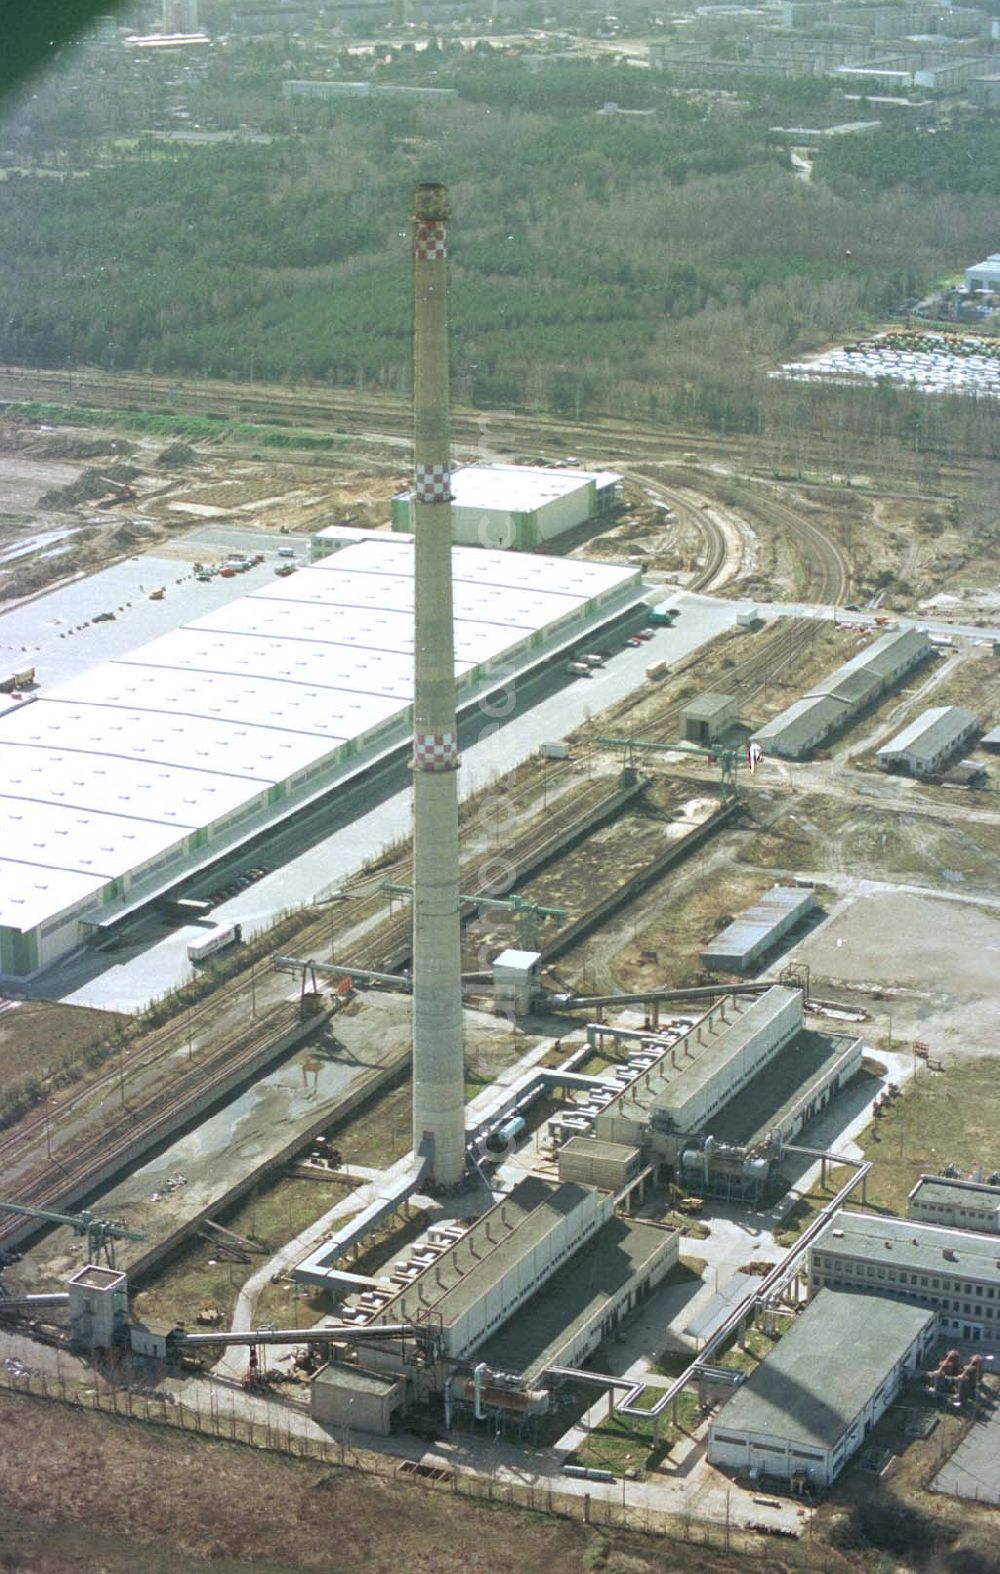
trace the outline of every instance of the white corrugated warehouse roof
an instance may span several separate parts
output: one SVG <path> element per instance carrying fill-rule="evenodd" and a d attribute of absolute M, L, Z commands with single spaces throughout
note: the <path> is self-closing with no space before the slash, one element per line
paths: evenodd
<path fill-rule="evenodd" d="M 269 788 L 334 759 L 342 743 L 368 738 L 402 716 L 413 695 L 413 537 L 388 534 L 356 541 L 328 559 L 216 610 L 0 716 L 0 925 L 27 932 L 76 904 L 91 904 L 105 885 L 176 852 L 191 834 L 264 811 Z M 531 647 L 532 636 L 573 616 L 588 602 L 626 597 L 640 586 L 637 571 L 605 564 L 454 548 L 457 678 Z"/>
<path fill-rule="evenodd" d="M 621 479 L 615 472 L 496 464 L 461 467 L 452 473 L 451 482 L 452 500 L 456 507 L 531 512 L 592 482 L 601 487 L 612 485 Z M 401 496 L 410 497 L 412 493 L 406 492 Z"/>

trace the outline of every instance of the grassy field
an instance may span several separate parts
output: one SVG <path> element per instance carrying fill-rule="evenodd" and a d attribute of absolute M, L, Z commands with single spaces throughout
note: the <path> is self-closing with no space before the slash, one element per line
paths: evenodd
<path fill-rule="evenodd" d="M 918 1062 L 918 1074 L 879 1120 L 874 1120 L 858 1140 L 866 1156 L 874 1164 L 866 1185 L 869 1209 L 905 1216 L 907 1195 L 922 1173 L 939 1173 L 946 1163 L 955 1163 L 964 1176 L 981 1164 L 986 1174 L 1000 1167 L 1000 1057 L 991 1057 L 956 1063 L 938 1074 Z M 840 1184 L 846 1172 L 835 1172 L 830 1180 L 834 1188 Z"/>
<path fill-rule="evenodd" d="M 134 1298 L 137 1316 L 191 1325 L 203 1304 L 217 1307 L 229 1318 L 241 1287 L 266 1259 L 263 1254 L 253 1254 L 246 1263 L 226 1257 L 217 1244 L 192 1238 Z M 313 1181 L 284 1178 L 252 1194 L 218 1220 L 225 1228 L 275 1250 L 314 1221 L 343 1195 L 343 1187 Z M 291 1315 L 300 1309 L 289 1287 L 270 1287 L 282 1292 L 268 1308 L 273 1314 L 280 1306 Z M 303 1323 L 315 1321 L 322 1309 L 317 1301 L 314 1311 L 309 1297 L 300 1306 Z"/>
<path fill-rule="evenodd" d="M 902 1095 L 856 1139 L 873 1167 L 867 1179 L 867 1209 L 904 1217 L 909 1193 L 922 1173 L 939 1173 L 947 1163 L 954 1163 L 964 1176 L 981 1164 L 986 1175 L 1000 1166 L 1000 1058 L 992 1057 L 957 1063 L 938 1073 L 918 1062 L 917 1077 L 905 1085 Z M 850 1177 L 847 1166 L 829 1170 L 826 1188 L 816 1187 L 795 1201 L 774 1233 L 776 1244 L 789 1246 Z M 860 1190 L 853 1198 L 854 1206 L 861 1206 Z"/>
<path fill-rule="evenodd" d="M 769 1355 L 778 1341 L 791 1324 L 792 1318 L 784 1317 L 775 1319 L 774 1333 L 767 1332 L 753 1325 L 747 1329 L 743 1346 L 733 1342 L 721 1357 L 716 1358 L 715 1364 L 730 1369 L 750 1373 Z"/>
<path fill-rule="evenodd" d="M 585 1444 L 575 1452 L 578 1462 L 589 1467 L 610 1470 L 620 1476 L 631 1470 L 640 1478 L 661 1464 L 678 1438 L 688 1434 L 697 1421 L 697 1401 L 693 1394 L 686 1391 L 678 1399 L 676 1426 L 667 1411 L 660 1419 L 658 1429 L 655 1421 L 615 1414 L 602 1421 L 591 1432 Z M 637 1401 L 642 1407 L 651 1408 L 666 1391 L 664 1387 L 648 1386 Z"/>

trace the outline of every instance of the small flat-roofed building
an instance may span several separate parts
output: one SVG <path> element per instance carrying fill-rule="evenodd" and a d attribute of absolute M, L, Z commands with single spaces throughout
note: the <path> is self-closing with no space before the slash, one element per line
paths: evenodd
<path fill-rule="evenodd" d="M 404 1379 L 370 1371 L 360 1367 L 330 1362 L 313 1376 L 310 1387 L 310 1415 L 321 1423 L 384 1436 L 390 1433 L 393 1413 L 403 1404 L 405 1396 Z"/>
<path fill-rule="evenodd" d="M 758 960 L 772 951 L 779 943 L 816 906 L 813 891 L 775 886 L 717 935 L 701 954 L 700 960 L 705 967 L 731 972 L 744 973 L 752 969 Z"/>
<path fill-rule="evenodd" d="M 927 1307 L 939 1314 L 942 1334 L 968 1342 L 1000 1347 L 1000 1254 L 996 1237 L 914 1221 L 839 1210 L 809 1247 L 808 1276 L 812 1295 L 824 1288 L 866 1291 Z"/>
<path fill-rule="evenodd" d="M 711 1427 L 708 1455 L 711 1464 L 743 1472 L 753 1471 L 785 1479 L 804 1474 L 816 1488 L 831 1483 L 926 1356 L 935 1339 L 937 1319 L 934 1311 L 874 1295 L 859 1295 L 823 1289 L 736 1392 Z"/>
<path fill-rule="evenodd" d="M 559 1151 L 558 1160 L 559 1179 L 576 1181 L 618 1193 L 639 1175 L 642 1164 L 641 1150 L 637 1147 L 605 1141 L 589 1136 L 579 1136 L 570 1139 Z"/>
<path fill-rule="evenodd" d="M 937 774 L 961 751 L 978 730 L 978 718 L 972 713 L 958 705 L 931 707 L 925 711 L 876 752 L 877 763 L 882 770 L 904 772 L 921 780 Z"/>
<path fill-rule="evenodd" d="M 1000 1234 L 1000 1185 L 982 1183 L 933 1175 L 922 1175 L 908 1196 L 907 1217 L 928 1223 L 991 1234 Z"/>
<path fill-rule="evenodd" d="M 69 1315 L 73 1344 L 85 1349 L 111 1349 L 126 1332 L 128 1324 L 128 1281 L 124 1272 L 95 1264 L 85 1264 L 68 1281 Z"/>
<path fill-rule="evenodd" d="M 683 711 L 684 739 L 699 744 L 711 743 L 721 736 L 739 719 L 739 701 L 735 697 L 715 692 L 705 692 L 686 704 Z"/>
<path fill-rule="evenodd" d="M 609 513 L 621 502 L 622 477 L 613 472 L 498 464 L 461 467 L 452 472 L 452 531 L 455 544 L 529 552 L 546 541 L 597 516 Z M 392 529 L 412 531 L 412 491 L 392 499 Z"/>

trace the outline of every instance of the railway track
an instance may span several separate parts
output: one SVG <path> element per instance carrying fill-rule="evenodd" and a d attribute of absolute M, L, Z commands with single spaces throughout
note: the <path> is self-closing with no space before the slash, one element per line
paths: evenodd
<path fill-rule="evenodd" d="M 53 1125 L 67 1122 L 85 1105 L 117 1095 L 123 1077 L 116 1055 L 114 1066 L 68 1091 L 62 1097 L 47 1104 L 44 1113 L 31 1116 L 0 1138 L 0 1170 L 8 1171 L 19 1156 L 35 1142 L 43 1139 Z M 127 1073 L 130 1079 L 154 1067 L 157 1063 L 176 1055 L 179 1041 L 194 1043 L 199 1033 L 226 1007 L 239 1001 L 246 989 L 241 980 L 220 987 L 206 999 L 186 1009 L 181 1020 L 174 1019 L 163 1027 L 144 1034 L 128 1056 Z"/>
<path fill-rule="evenodd" d="M 804 548 L 801 555 L 808 565 L 809 578 L 803 598 L 835 607 L 848 599 L 851 581 L 850 565 L 844 551 L 807 516 L 774 494 L 771 488 L 753 488 L 744 482 L 727 480 L 727 485 L 744 499 L 749 512 L 758 511 L 762 517 L 781 528 L 786 535 Z"/>
<path fill-rule="evenodd" d="M 101 1121 L 93 1121 L 74 1137 L 71 1162 L 52 1161 L 17 1181 L 18 1202 L 41 1208 L 53 1208 L 63 1199 L 83 1195 L 104 1176 L 108 1177 L 125 1167 L 133 1155 L 145 1153 L 167 1132 L 183 1124 L 186 1112 L 192 1114 L 202 1106 L 214 1087 L 227 1085 L 252 1069 L 268 1046 L 299 1023 L 298 1005 L 284 1001 L 269 1009 L 250 1030 L 244 1025 L 226 1036 L 203 1062 L 187 1067 L 127 1108 L 101 1107 Z M 24 1234 L 26 1221 L 0 1216 L 0 1241 Z"/>
<path fill-rule="evenodd" d="M 19 1170 L 18 1199 L 34 1206 L 52 1206 L 59 1198 L 84 1191 L 91 1176 L 123 1167 L 134 1150 L 153 1141 L 168 1117 L 210 1100 L 214 1088 L 232 1085 L 260 1056 L 263 1038 L 274 1038 L 297 1019 L 297 1006 L 284 1000 L 264 1013 L 249 1036 L 245 1025 L 236 1027 L 196 1061 L 125 1109 L 116 1108 L 121 1072 L 114 1066 L 0 1139 L 0 1163 L 9 1176 Z M 393 970 L 409 955 L 411 920 L 409 911 L 387 917 L 382 881 L 412 882 L 412 860 L 403 848 L 396 858 L 345 887 L 357 898 L 350 905 L 349 939 L 336 957 L 343 965 Z M 548 848 L 560 852 L 575 834 L 562 819 L 558 831 L 552 829 L 552 813 L 536 814 L 521 838 L 502 847 L 482 847 L 464 862 L 462 886 L 471 891 L 487 885 L 500 855 L 505 863 L 505 892 L 516 884 L 519 873 L 540 867 Z M 247 1000 L 247 984 L 239 978 L 189 1009 L 183 1018 L 144 1036 L 128 1063 L 128 1075 L 135 1087 L 140 1073 L 155 1070 L 223 1010 Z M 727 672 L 726 685 L 747 696 L 796 657 L 815 624 L 805 619 L 774 631 Z M 682 706 L 673 702 L 642 721 L 642 737 L 668 743 L 679 736 Z M 330 920 L 326 915 L 305 928 L 294 941 L 299 955 L 322 954 L 330 946 Z M 573 823 L 581 826 L 609 795 L 600 780 L 573 797 Z M 554 761 L 547 765 L 547 787 L 557 802 L 560 788 L 577 779 L 578 764 Z M 71 1160 L 47 1159 L 48 1135 L 54 1127 L 72 1132 Z M 504 795 L 514 805 L 538 798 L 537 781 Z M 648 690 L 613 718 L 614 730 L 627 732 L 629 710 L 649 699 Z M 0 1240 L 10 1237 L 15 1226 L 0 1221 Z M 466 823 L 482 811 L 474 802 L 465 809 Z M 99 1111 L 100 1121 L 84 1122 L 87 1108 Z"/>
<path fill-rule="evenodd" d="M 99 409 L 200 416 L 337 433 L 359 434 L 374 442 L 385 441 L 409 451 L 413 414 L 407 401 L 384 394 L 357 395 L 355 391 L 326 388 L 308 394 L 271 385 L 259 389 L 214 382 L 188 384 L 138 373 L 44 371 L 0 367 L 0 403 L 41 399 L 54 403 L 92 405 Z M 613 417 L 595 417 L 582 427 L 557 418 L 509 413 L 493 416 L 458 408 L 452 413 L 455 445 L 482 443 L 485 429 L 492 446 L 537 450 L 541 441 L 559 449 L 593 446 L 604 463 L 616 463 L 628 477 L 630 464 L 688 458 L 741 452 L 739 438 L 722 443 L 695 432 L 668 432 Z M 752 499 L 802 550 L 809 572 L 807 595 L 833 605 L 846 598 L 851 576 L 844 554 L 814 523 L 776 497 Z M 703 543 L 703 563 L 687 588 L 708 592 L 727 568 L 729 542 L 725 531 L 681 492 L 635 471 L 630 478 L 671 507 L 697 532 Z"/>

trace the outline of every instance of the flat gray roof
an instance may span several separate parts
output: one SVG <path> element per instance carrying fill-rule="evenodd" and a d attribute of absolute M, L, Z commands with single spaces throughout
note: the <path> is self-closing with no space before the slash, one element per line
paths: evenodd
<path fill-rule="evenodd" d="M 837 1443 L 916 1339 L 935 1320 L 935 1312 L 883 1297 L 823 1289 L 724 1407 L 714 1429 L 780 1437 L 795 1443 L 829 1450 Z"/>
<path fill-rule="evenodd" d="M 840 1210 L 813 1242 L 812 1251 L 828 1251 L 875 1261 L 888 1267 L 912 1266 L 940 1276 L 977 1278 L 980 1282 L 1000 1283 L 1000 1248 L 996 1236 L 913 1220 L 856 1213 Z"/>
<path fill-rule="evenodd" d="M 641 1150 L 634 1146 L 600 1139 L 596 1137 L 580 1135 L 572 1138 L 562 1147 L 561 1152 L 565 1154 L 579 1154 L 601 1161 L 624 1162 L 640 1154 Z"/>
<path fill-rule="evenodd" d="M 379 1395 L 384 1395 L 390 1392 L 397 1386 L 399 1379 L 378 1374 L 360 1368 L 332 1362 L 315 1374 L 313 1381 L 324 1385 Z M 304 1337 L 308 1336 L 305 1330 Z"/>
<path fill-rule="evenodd" d="M 795 1108 L 808 1100 L 809 1091 L 828 1075 L 837 1059 L 858 1040 L 848 1035 L 831 1035 L 804 1029 L 775 1057 L 763 1067 L 711 1121 L 712 1134 L 722 1141 L 752 1145 L 776 1127 L 780 1127 Z"/>
<path fill-rule="evenodd" d="M 577 1332 L 600 1316 L 602 1309 L 636 1276 L 663 1245 L 665 1236 L 677 1233 L 655 1224 L 616 1216 L 609 1220 L 590 1240 L 561 1267 L 558 1274 L 517 1311 L 516 1316 L 477 1350 L 476 1355 L 494 1370 L 514 1371 L 532 1381 L 550 1365 L 558 1364 L 560 1353 Z"/>
<path fill-rule="evenodd" d="M 709 720 L 738 703 L 735 697 L 711 691 L 695 697 L 683 707 L 683 717 L 698 720 Z"/>
<path fill-rule="evenodd" d="M 921 1199 L 947 1205 L 960 1205 L 964 1201 L 1000 1207 L 1000 1186 L 996 1186 L 946 1177 L 922 1175 L 910 1194 L 912 1198 L 919 1193 Z"/>

